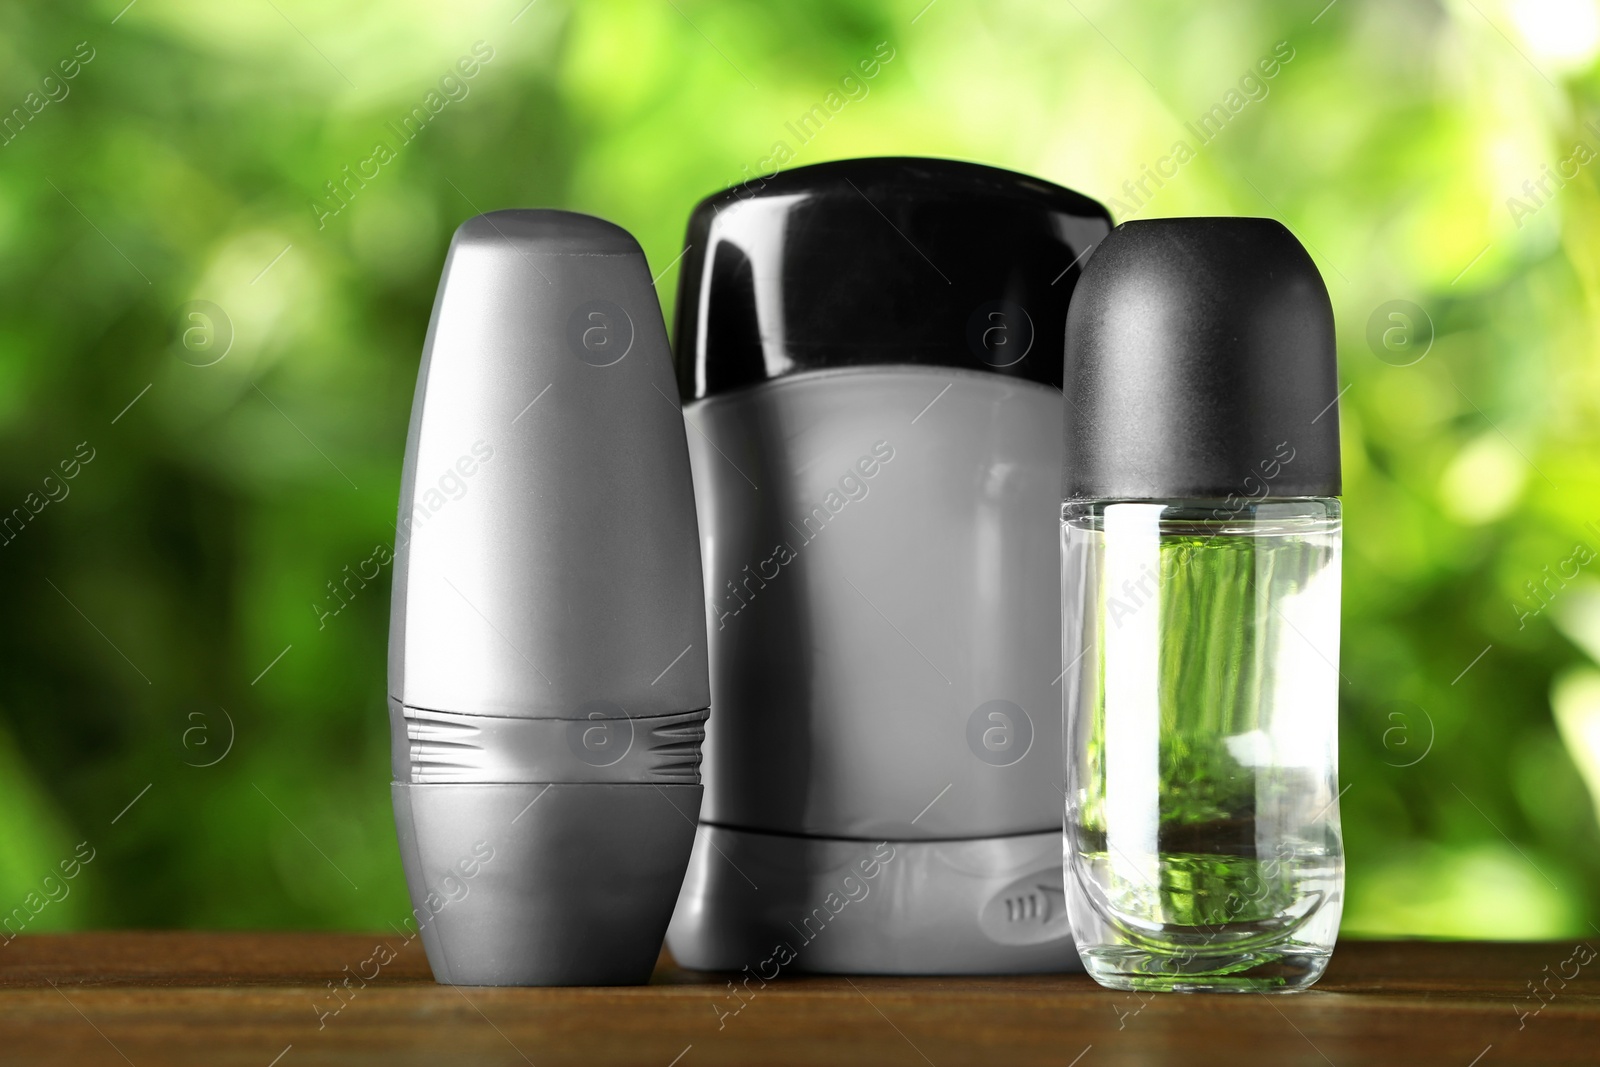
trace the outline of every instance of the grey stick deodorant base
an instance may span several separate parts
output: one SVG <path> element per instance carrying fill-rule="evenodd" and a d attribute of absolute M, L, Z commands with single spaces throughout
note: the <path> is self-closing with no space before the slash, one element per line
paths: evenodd
<path fill-rule="evenodd" d="M 686 440 L 661 314 L 644 256 L 628 233 L 599 219 L 558 211 L 501 211 L 471 219 L 456 232 L 445 264 L 418 378 L 402 482 L 391 625 L 389 685 L 396 821 L 413 913 L 437 980 L 454 984 L 530 985 L 639 983 L 650 977 L 689 856 L 700 798 L 700 744 L 709 704 L 701 570 Z"/>

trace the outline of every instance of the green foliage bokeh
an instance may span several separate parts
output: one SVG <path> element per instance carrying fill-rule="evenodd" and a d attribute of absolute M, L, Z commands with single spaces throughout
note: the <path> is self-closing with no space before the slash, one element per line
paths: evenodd
<path fill-rule="evenodd" d="M 1332 290 L 1340 340 L 1347 521 L 1341 747 L 1349 878 L 1346 933 L 1497 937 L 1571 936 L 1600 923 L 1600 561 L 1600 366 L 1592 323 L 1600 298 L 1600 24 L 1592 0 L 1224 3 L 922 0 L 651 0 L 204 4 L 194 0 L 111 0 L 90 5 L 7 5 L 0 14 L 0 267 L 0 514 L 28 510 L 0 539 L 0 915 L 12 912 L 86 840 L 95 856 L 27 929 L 121 926 L 376 928 L 407 913 L 388 799 L 387 570 L 334 615 L 327 586 L 392 542 L 401 452 L 421 341 L 449 233 L 470 214 L 506 206 L 562 206 L 611 218 L 641 238 L 669 309 L 687 211 L 701 196 L 762 171 L 857 155 L 943 155 L 1030 172 L 1098 197 L 1123 217 L 1255 213 L 1282 218 L 1312 250 Z M 794 121 L 821 106 L 827 120 L 799 135 Z M 875 77 L 845 81 L 875 55 Z"/>

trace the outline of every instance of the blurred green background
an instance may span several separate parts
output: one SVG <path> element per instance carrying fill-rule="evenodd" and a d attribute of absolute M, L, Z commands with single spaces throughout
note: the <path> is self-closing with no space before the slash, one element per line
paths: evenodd
<path fill-rule="evenodd" d="M 1117 215 L 1271 214 L 1310 245 L 1332 291 L 1340 335 L 1347 529 L 1342 725 L 1349 934 L 1551 938 L 1600 930 L 1600 366 L 1593 327 L 1600 296 L 1600 12 L 1592 0 L 1090 2 L 642 0 L 398 2 L 110 0 L 81 7 L 33 2 L 0 10 L 0 510 L 17 508 L 0 537 L 0 916 L 27 904 L 29 931 L 104 926 L 376 928 L 407 914 L 391 818 L 384 680 L 388 571 L 333 615 L 329 585 L 392 542 L 405 423 L 433 290 L 452 229 L 472 213 L 507 206 L 562 206 L 614 219 L 642 239 L 669 313 L 684 222 L 697 198 L 766 169 L 876 153 L 956 156 L 1033 173 L 1103 199 Z M 89 863 L 49 901 L 44 880 L 77 851 Z M 827 121 L 803 142 L 788 125 L 820 105 Z M 842 81 L 873 55 L 890 57 L 871 80 Z"/>

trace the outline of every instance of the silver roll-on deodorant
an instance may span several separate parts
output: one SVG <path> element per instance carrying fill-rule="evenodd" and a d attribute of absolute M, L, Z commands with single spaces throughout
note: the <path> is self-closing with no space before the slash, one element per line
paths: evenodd
<path fill-rule="evenodd" d="M 389 657 L 395 817 L 414 916 L 437 981 L 450 984 L 547 985 L 639 983 L 651 974 L 689 857 L 700 800 L 700 748 L 709 701 L 701 566 L 686 440 L 662 318 L 645 257 L 629 233 L 600 219 L 560 211 L 515 209 L 473 217 L 455 232 L 439 286 L 417 383 L 401 487 Z"/>
<path fill-rule="evenodd" d="M 1064 416 L 1060 352 L 1070 293 L 1091 250 L 1111 226 L 1095 201 L 1036 178 L 969 163 L 924 159 L 862 159 L 819 164 L 752 181 L 703 200 L 690 219 L 677 316 L 677 356 L 702 526 L 713 697 L 699 838 L 668 938 L 674 957 L 685 966 L 755 972 L 932 973 L 1053 971 L 1078 968 L 1062 890 L 1058 488 Z"/>

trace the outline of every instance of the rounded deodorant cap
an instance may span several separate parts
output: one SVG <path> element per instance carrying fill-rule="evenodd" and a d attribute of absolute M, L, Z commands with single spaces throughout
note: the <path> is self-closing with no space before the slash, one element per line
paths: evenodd
<path fill-rule="evenodd" d="M 1060 387 L 1059 342 L 1071 291 L 1088 252 L 1111 228 L 1103 206 L 1073 191 L 1033 177 L 973 163 L 923 158 L 868 158 L 823 163 L 745 182 L 701 201 L 691 216 L 682 266 L 676 329 L 679 385 L 686 401 L 806 371 L 895 364 L 962 368 Z"/>
<path fill-rule="evenodd" d="M 458 228 L 448 253 L 420 369 L 402 481 L 390 645 L 390 697 L 406 707 L 457 714 L 564 719 L 652 716 L 707 708 L 705 615 L 695 511 L 685 434 L 661 312 L 644 254 L 628 232 L 600 219 L 556 210 L 511 210 L 477 216 Z"/>
<path fill-rule="evenodd" d="M 1067 320 L 1063 387 L 1067 403 L 1063 492 L 1064 499 L 1168 500 L 1190 498 L 1337 496 L 1341 491 L 1334 322 L 1327 289 L 1309 253 L 1281 222 L 1262 218 L 1182 218 L 1126 222 L 1097 246 L 1074 292 Z"/>

